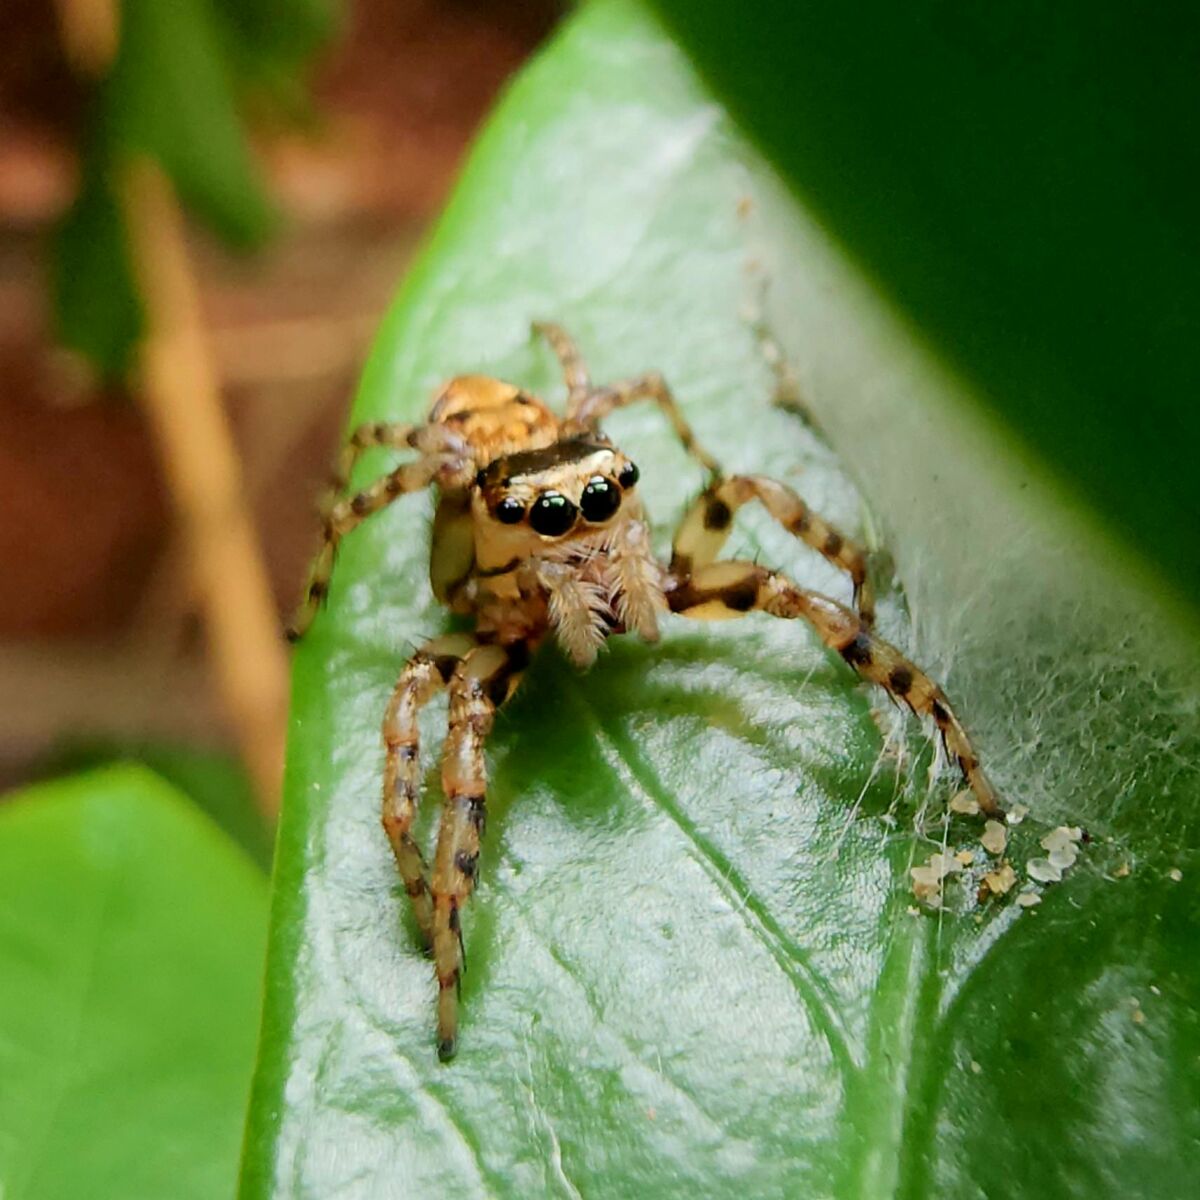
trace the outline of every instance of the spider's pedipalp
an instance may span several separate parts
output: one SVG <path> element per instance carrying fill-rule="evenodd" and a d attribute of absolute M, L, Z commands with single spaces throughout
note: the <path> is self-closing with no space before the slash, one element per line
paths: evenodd
<path fill-rule="evenodd" d="M 996 818 L 1004 815 L 996 791 L 983 771 L 973 745 L 943 690 L 894 646 L 880 638 L 859 615 L 837 601 L 799 586 L 781 574 L 748 562 L 722 562 L 709 565 L 675 581 L 666 594 L 672 611 L 700 619 L 733 618 L 758 610 L 786 619 L 802 618 L 812 625 L 825 644 L 836 650 L 858 674 L 885 689 L 893 697 L 904 701 L 915 713 L 932 718 L 944 740 L 948 753 L 956 760 L 983 813 Z"/>
<path fill-rule="evenodd" d="M 747 502 L 757 499 L 777 522 L 851 577 L 858 614 L 869 624 L 874 621 L 874 593 L 868 576 L 866 555 L 862 549 L 807 506 L 798 494 L 788 486 L 764 476 L 734 476 L 711 485 L 685 516 L 673 541 L 672 570 L 683 576 L 715 561 L 731 530 L 735 514 Z"/>

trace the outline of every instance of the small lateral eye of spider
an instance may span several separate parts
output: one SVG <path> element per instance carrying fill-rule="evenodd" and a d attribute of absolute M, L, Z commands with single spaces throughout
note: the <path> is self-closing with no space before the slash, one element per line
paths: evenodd
<path fill-rule="evenodd" d="M 525 506 L 518 500 L 510 496 L 504 498 L 495 506 L 494 515 L 497 520 L 505 524 L 516 524 L 524 518 L 525 512 Z"/>
<path fill-rule="evenodd" d="M 617 480 L 622 489 L 627 490 L 635 485 L 639 481 L 640 473 L 636 465 L 629 461 L 621 470 L 618 475 Z"/>
<path fill-rule="evenodd" d="M 530 509 L 530 524 L 535 531 L 544 536 L 559 536 L 566 533 L 574 524 L 577 512 L 576 506 L 565 496 L 555 491 L 547 491 L 540 495 Z"/>
<path fill-rule="evenodd" d="M 595 523 L 606 521 L 617 511 L 621 503 L 621 492 L 610 480 L 598 475 L 589 480 L 582 493 L 580 507 L 586 520 Z"/>

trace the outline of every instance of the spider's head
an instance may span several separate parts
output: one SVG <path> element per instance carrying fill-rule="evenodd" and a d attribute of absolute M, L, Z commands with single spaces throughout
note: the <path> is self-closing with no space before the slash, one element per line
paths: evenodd
<path fill-rule="evenodd" d="M 559 441 L 543 449 L 521 452 L 496 459 L 477 474 L 472 499 L 479 565 L 495 566 L 545 552 L 552 545 L 601 535 L 624 520 L 641 518 L 641 507 L 636 494 L 637 466 L 603 438 L 591 435 Z"/>

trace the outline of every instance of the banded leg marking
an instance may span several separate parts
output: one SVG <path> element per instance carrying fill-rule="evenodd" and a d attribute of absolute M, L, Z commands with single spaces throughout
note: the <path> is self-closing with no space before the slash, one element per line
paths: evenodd
<path fill-rule="evenodd" d="M 534 322 L 532 328 L 535 333 L 545 338 L 561 364 L 568 392 L 568 409 L 573 408 L 593 389 L 586 364 L 574 340 L 557 324 L 550 322 Z"/>
<path fill-rule="evenodd" d="M 457 667 L 450 682 L 449 727 L 442 760 L 444 802 L 431 883 L 433 911 L 433 953 L 438 986 L 438 1056 L 444 1060 L 451 1058 L 456 1050 L 458 986 L 464 963 L 460 915 L 477 879 L 481 838 L 486 818 L 486 775 L 485 746 L 498 707 L 513 693 L 529 656 L 524 642 L 509 646 L 486 645 L 472 651 Z"/>
<path fill-rule="evenodd" d="M 466 634 L 454 634 L 429 641 L 404 666 L 387 708 L 382 729 L 385 752 L 382 821 L 425 945 L 432 946 L 433 911 L 424 859 L 410 832 L 419 804 L 421 785 L 419 754 L 419 715 L 422 708 L 449 680 L 462 659 L 477 645 L 474 638 Z"/>
<path fill-rule="evenodd" d="M 897 649 L 873 633 L 867 623 L 850 609 L 832 599 L 800 587 L 780 574 L 747 562 L 721 562 L 701 568 L 667 592 L 672 611 L 698 619 L 733 618 L 757 609 L 785 619 L 802 618 L 810 623 L 824 642 L 844 658 L 860 675 L 886 690 L 894 699 L 905 702 L 914 713 L 934 719 L 947 751 L 957 762 L 985 815 L 1002 818 L 1003 811 L 996 791 L 983 770 L 974 746 L 942 689 Z"/>
<path fill-rule="evenodd" d="M 438 465 L 437 460 L 423 459 L 401 465 L 356 494 L 336 500 L 328 509 L 322 519 L 323 543 L 313 566 L 308 587 L 286 635 L 290 641 L 298 640 L 307 630 L 327 594 L 337 549 L 341 539 L 369 517 L 405 494 L 419 490 L 429 485 Z"/>
<path fill-rule="evenodd" d="M 853 585 L 855 603 L 861 618 L 869 624 L 874 621 L 874 593 L 868 576 L 866 555 L 859 545 L 844 535 L 808 507 L 799 495 L 788 486 L 764 476 L 735 476 L 711 485 L 684 517 L 673 543 L 672 572 L 684 576 L 715 561 L 729 535 L 736 512 L 749 501 L 757 499 L 778 523 L 849 575 Z"/>
<path fill-rule="evenodd" d="M 370 422 L 356 426 L 342 450 L 332 482 L 333 492 L 338 495 L 347 488 L 354 467 L 363 453 L 372 448 L 406 449 L 410 447 L 410 438 L 419 427 L 406 423 Z"/>
<path fill-rule="evenodd" d="M 673 395 L 663 376 L 658 372 L 650 372 L 637 377 L 596 388 L 581 396 L 576 403 L 569 404 L 564 429 L 565 434 L 594 430 L 599 423 L 614 411 L 639 401 L 650 400 L 656 403 L 667 418 L 684 449 L 712 475 L 720 475 L 720 464 L 699 445 L 689 424 L 683 416 Z"/>

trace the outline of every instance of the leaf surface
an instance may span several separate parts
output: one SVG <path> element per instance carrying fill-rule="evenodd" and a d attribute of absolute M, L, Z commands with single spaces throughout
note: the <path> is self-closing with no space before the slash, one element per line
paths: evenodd
<path fill-rule="evenodd" d="M 244 1106 L 253 1058 L 266 901 L 264 876 L 229 839 L 161 780 L 142 769 L 121 766 L 31 788 L 0 807 L 0 1192 L 9 1200 L 118 1196 L 132 1200 L 222 1196 L 233 1190 Z"/>
<path fill-rule="evenodd" d="M 1181 1186 L 1175 1165 L 1200 1136 L 1196 1091 L 1197 758 L 1195 648 L 1111 545 L 980 415 L 969 381 L 953 376 L 764 169 L 643 7 L 625 0 L 586 7 L 515 84 L 478 145 L 453 201 L 379 335 L 353 418 L 419 419 L 439 381 L 481 370 L 562 398 L 551 356 L 528 335 L 531 319 L 556 318 L 575 333 L 600 379 L 662 368 L 701 438 L 733 470 L 764 470 L 795 484 L 818 511 L 888 549 L 902 588 L 884 599 L 881 627 L 947 684 L 1009 802 L 1031 808 L 1009 849 L 1020 874 L 1051 826 L 1085 824 L 1093 842 L 1035 909 L 974 903 L 984 853 L 977 819 L 941 819 L 954 782 L 930 773 L 931 749 L 915 726 L 889 714 L 806 629 L 760 616 L 710 627 L 672 619 L 658 648 L 618 639 L 586 676 L 544 653 L 496 727 L 481 883 L 464 922 L 467 959 L 459 1056 L 445 1067 L 433 1056 L 433 971 L 418 951 L 379 821 L 380 718 L 403 659 L 446 624 L 427 586 L 429 497 L 404 499 L 345 542 L 326 611 L 298 650 L 285 808 L 279 844 L 265 1023 L 243 1175 L 244 1196 L 551 1195 L 1168 1195 Z M 629 410 L 608 427 L 637 461 L 663 544 L 701 480 L 654 411 Z M 742 311 L 757 301 L 770 278 L 769 316 L 831 445 L 770 402 L 772 378 Z M 838 596 L 842 580 L 754 512 L 740 520 L 733 547 Z M 943 848 L 976 856 L 937 914 L 915 908 L 908 870 Z M 423 725 L 429 772 L 423 831 L 431 834 L 443 708 Z M 378 454 L 362 465 L 365 481 L 388 461 Z"/>

